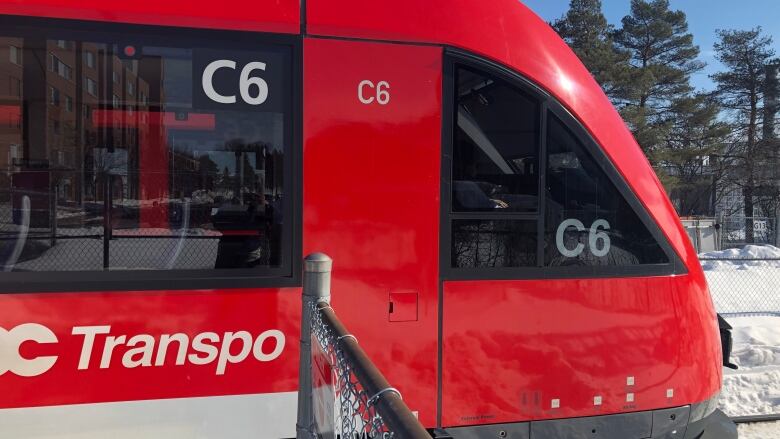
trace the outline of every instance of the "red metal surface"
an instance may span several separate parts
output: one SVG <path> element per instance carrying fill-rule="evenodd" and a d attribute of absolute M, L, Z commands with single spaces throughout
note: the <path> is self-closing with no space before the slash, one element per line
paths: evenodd
<path fill-rule="evenodd" d="M 344 41 L 306 39 L 304 46 L 304 253 L 323 251 L 334 259 L 332 292 L 334 308 L 390 382 L 399 388 L 410 409 L 418 411 L 422 423 L 433 426 L 436 416 L 438 255 L 441 79 L 441 48 L 419 47 Z M 419 321 L 388 323 L 388 294 L 400 290 L 419 291 Z M 364 80 L 390 83 L 390 103 L 363 105 L 358 99 L 358 84 Z"/>
<path fill-rule="evenodd" d="M 0 14 L 130 23 L 173 26 L 286 33 L 298 33 L 300 29 L 300 6 L 298 0 L 228 0 L 220 3 L 216 8 L 214 2 L 203 0 L 127 1 L 81 0 L 7 0 L 0 2 Z"/>
<path fill-rule="evenodd" d="M 293 391 L 297 388 L 297 375 L 300 308 L 300 289 L 263 290 L 124 292 L 102 293 L 0 294 L 0 324 L 6 331 L 26 323 L 37 323 L 51 329 L 59 342 L 42 344 L 29 341 L 21 345 L 20 352 L 23 357 L 31 359 L 41 356 L 59 356 L 51 370 L 34 377 L 20 377 L 9 371 L 0 376 L 0 408 L 39 406 L 96 402 Z M 171 344 L 163 366 L 154 366 L 159 343 L 154 345 L 152 365 L 127 368 L 122 362 L 128 348 L 124 346 L 116 347 L 108 368 L 99 368 L 107 335 L 96 336 L 88 369 L 79 370 L 78 366 L 85 336 L 72 334 L 73 326 L 97 326 L 110 325 L 110 336 L 126 335 L 126 341 L 137 334 L 149 334 L 159 342 L 160 334 L 185 333 L 191 339 L 201 332 L 214 332 L 221 336 L 226 332 L 248 331 L 254 338 L 268 329 L 278 329 L 285 334 L 285 346 L 280 356 L 272 361 L 260 362 L 251 356 L 240 362 L 227 365 L 222 375 L 216 374 L 217 360 L 205 365 L 176 364 L 177 344 Z M 235 342 L 230 352 L 235 355 L 241 352 L 241 343 Z"/>
<path fill-rule="evenodd" d="M 403 292 L 391 292 L 389 296 L 389 308 L 388 312 L 389 316 L 389 321 L 393 322 L 418 321 L 418 293 L 411 291 L 405 291 Z"/>
<path fill-rule="evenodd" d="M 597 415 L 684 405 L 709 398 L 721 382 L 719 338 L 714 330 L 715 315 L 711 311 L 709 295 L 687 276 L 673 278 L 661 277 L 653 278 L 468 282 L 444 282 L 443 425 L 448 426 Z M 596 396 L 602 397 L 602 406 L 593 405 Z M 559 399 L 560 408 L 552 408 L 552 399 Z M 627 377 L 634 377 L 634 386 L 627 386 Z M 627 393 L 634 393 L 633 402 L 627 401 Z M 667 398 L 667 389 L 673 389 L 673 398 Z"/>

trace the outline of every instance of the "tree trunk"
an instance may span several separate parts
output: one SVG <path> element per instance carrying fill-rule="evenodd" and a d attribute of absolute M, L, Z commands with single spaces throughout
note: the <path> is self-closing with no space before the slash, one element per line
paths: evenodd
<path fill-rule="evenodd" d="M 753 212 L 754 208 L 753 203 L 753 182 L 751 178 L 743 189 L 744 203 L 745 231 L 745 243 L 750 244 L 754 243 L 754 227 Z"/>
<path fill-rule="evenodd" d="M 745 229 L 745 240 L 746 244 L 750 244 L 754 243 L 754 223 L 753 219 L 754 209 L 753 196 L 756 183 L 754 176 L 756 154 L 756 139 L 757 127 L 758 105 L 758 95 L 755 86 L 751 89 L 749 123 L 747 133 L 747 161 L 746 166 L 747 176 L 744 189 L 743 187 L 744 203 Z"/>

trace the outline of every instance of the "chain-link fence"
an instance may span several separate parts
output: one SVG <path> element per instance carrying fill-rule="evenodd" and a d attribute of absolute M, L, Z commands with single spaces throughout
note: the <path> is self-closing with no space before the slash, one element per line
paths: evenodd
<path fill-rule="evenodd" d="M 747 257 L 739 258 L 709 257 L 705 255 L 700 258 L 716 310 L 723 315 L 754 315 L 763 314 L 780 316 L 780 258 L 767 257 L 763 258 Z"/>
<path fill-rule="evenodd" d="M 321 254 L 314 254 L 305 259 L 301 343 L 301 358 L 299 376 L 299 400 L 297 434 L 298 439 L 374 438 L 389 439 L 431 439 L 429 435 L 403 401 L 400 392 L 390 385 L 360 347 L 356 338 L 348 332 L 329 304 L 331 259 Z"/>
<path fill-rule="evenodd" d="M 777 227 L 777 219 L 772 217 L 746 217 L 739 215 L 734 215 L 730 216 L 723 216 L 718 219 L 717 223 L 719 227 L 720 249 L 738 248 L 748 244 L 765 245 L 778 245 L 779 237 Z M 748 232 L 752 229 L 752 233 Z"/>
<path fill-rule="evenodd" d="M 724 369 L 723 384 L 720 400 L 721 409 L 729 416 L 744 420 L 773 419 L 780 413 L 780 399 L 777 384 L 780 379 L 780 371 L 778 362 L 780 333 L 780 249 L 773 246 L 748 245 L 741 248 L 734 248 L 700 255 L 700 260 L 706 275 L 710 292 L 717 312 L 723 316 L 731 327 L 733 344 L 729 361 L 737 366 L 736 370 Z"/>

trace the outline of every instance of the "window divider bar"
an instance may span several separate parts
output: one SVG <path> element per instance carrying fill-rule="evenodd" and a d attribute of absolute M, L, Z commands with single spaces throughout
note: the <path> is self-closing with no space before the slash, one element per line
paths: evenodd
<path fill-rule="evenodd" d="M 537 224 L 537 267 L 544 267 L 544 238 L 546 199 L 547 143 L 547 123 L 548 105 L 547 100 L 543 100 L 539 107 L 540 111 L 539 122 L 540 129 L 539 142 L 539 159 L 538 164 L 539 168 L 538 172 L 539 176 L 538 201 L 538 206 L 539 212 Z"/>
<path fill-rule="evenodd" d="M 462 213 L 453 213 L 449 214 L 449 218 L 453 220 L 467 220 L 471 219 L 476 220 L 526 220 L 531 221 L 540 219 L 540 213 L 522 213 L 504 212 L 500 213 L 490 212 L 464 212 Z"/>

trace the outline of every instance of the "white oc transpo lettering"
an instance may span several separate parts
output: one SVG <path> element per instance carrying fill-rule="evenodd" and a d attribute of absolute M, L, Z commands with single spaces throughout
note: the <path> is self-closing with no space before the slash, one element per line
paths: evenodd
<path fill-rule="evenodd" d="M 59 342 L 56 335 L 45 326 L 35 323 L 25 323 L 8 330 L 0 327 L 0 376 L 7 372 L 24 377 L 30 377 L 40 375 L 51 369 L 57 360 L 57 356 L 43 356 L 35 358 L 25 358 L 19 352 L 20 346 L 27 341 L 31 341 L 42 344 Z"/>
<path fill-rule="evenodd" d="M 242 362 L 251 356 L 259 362 L 273 361 L 281 355 L 285 345 L 285 334 L 276 329 L 265 330 L 255 337 L 248 331 L 231 331 L 220 334 L 213 332 L 201 332 L 191 337 L 184 333 L 162 334 L 158 337 L 147 334 L 137 334 L 130 336 L 126 334 L 111 335 L 111 325 L 74 326 L 70 335 L 83 337 L 77 369 L 85 370 L 90 368 L 93 356 L 99 357 L 99 368 L 104 369 L 110 367 L 116 348 L 123 346 L 126 350 L 121 356 L 121 363 L 125 368 L 165 366 L 168 349 L 176 349 L 175 365 L 179 366 L 188 363 L 195 365 L 207 365 L 216 362 L 215 375 L 224 375 L 228 365 Z M 44 356 L 33 358 L 25 358 L 19 352 L 20 345 L 28 341 L 43 344 L 60 342 L 49 328 L 36 323 L 25 323 L 10 330 L 0 329 L 0 375 L 9 372 L 19 376 L 28 377 L 40 375 L 52 369 L 59 356 Z"/>
<path fill-rule="evenodd" d="M 89 369 L 95 347 L 95 343 L 99 335 L 106 335 L 102 342 L 99 367 L 103 369 L 110 367 L 115 347 L 124 346 L 128 348 L 122 356 L 121 364 L 127 368 L 158 366 L 165 365 L 168 348 L 175 344 L 177 350 L 175 365 L 183 365 L 188 362 L 194 365 L 205 365 L 217 361 L 216 375 L 223 375 L 228 364 L 238 363 L 247 359 L 251 353 L 257 361 L 266 362 L 271 361 L 279 357 L 284 349 L 285 337 L 281 331 L 274 329 L 264 331 L 255 338 L 247 331 L 226 332 L 221 335 L 214 332 L 203 332 L 196 335 L 191 339 L 185 333 L 161 334 L 158 340 L 150 334 L 124 335 L 111 335 L 111 326 L 82 326 L 73 328 L 72 335 L 84 336 L 78 366 L 79 370 Z M 234 344 L 241 346 L 237 354 L 232 353 Z M 274 348 L 268 347 L 272 339 Z"/>

